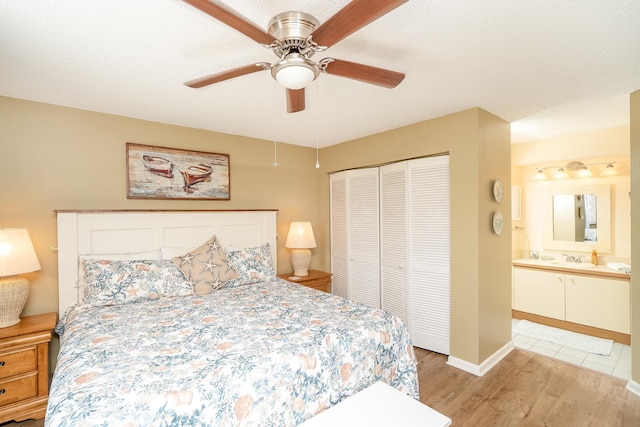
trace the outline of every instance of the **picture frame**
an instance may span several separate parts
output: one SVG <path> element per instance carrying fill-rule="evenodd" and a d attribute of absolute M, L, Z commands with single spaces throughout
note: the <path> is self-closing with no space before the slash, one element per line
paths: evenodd
<path fill-rule="evenodd" d="M 154 199 L 158 200 L 177 199 L 204 200 L 230 200 L 230 154 L 215 153 L 139 144 L 128 142 L 126 146 L 127 186 L 127 199 Z"/>

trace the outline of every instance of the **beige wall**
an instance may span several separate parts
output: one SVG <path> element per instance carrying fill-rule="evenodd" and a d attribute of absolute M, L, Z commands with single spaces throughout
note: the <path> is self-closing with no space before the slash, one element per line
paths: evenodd
<path fill-rule="evenodd" d="M 278 144 L 278 167 L 273 167 L 273 143 L 247 138 L 26 101 L 0 97 L 0 181 L 2 185 L 2 203 L 0 209 L 0 227 L 21 227 L 29 230 L 42 267 L 40 271 L 24 276 L 31 282 L 30 293 L 23 315 L 57 311 L 57 257 L 54 249 L 57 245 L 55 209 L 277 209 L 278 255 L 278 270 L 282 273 L 290 271 L 289 251 L 283 247 L 290 221 L 310 220 L 316 232 L 318 248 L 313 249 L 312 268 L 325 267 L 325 229 L 320 212 L 318 178 L 320 173 L 315 167 L 315 149 L 283 144 Z M 137 143 L 230 154 L 231 201 L 127 200 L 126 195 L 125 142 Z"/>
<path fill-rule="evenodd" d="M 505 215 L 505 233 L 497 237 L 491 230 L 491 217 L 496 208 L 508 213 L 510 207 L 510 194 L 506 194 L 502 204 L 498 205 L 491 197 L 492 181 L 501 178 L 506 188 L 510 188 L 510 129 L 508 123 L 480 109 L 472 109 L 322 149 L 321 155 L 321 170 L 325 173 L 321 185 L 323 222 L 329 225 L 329 172 L 379 164 L 440 153 L 450 153 L 451 186 L 451 355 L 473 364 L 479 364 L 511 340 L 511 291 L 510 256 L 511 252 L 510 215 Z M 330 248 L 325 247 L 327 261 Z M 328 228 L 324 241 L 329 241 Z"/>
<path fill-rule="evenodd" d="M 631 246 L 632 258 L 631 263 L 632 269 L 636 274 L 631 276 L 631 311 L 632 315 L 631 334 L 632 356 L 632 379 L 636 384 L 640 384 L 640 280 L 638 279 L 637 272 L 640 271 L 640 237 L 640 217 L 637 212 L 640 212 L 640 90 L 630 94 L 630 141 L 631 163 L 631 211 L 635 213 L 632 217 L 631 222 Z"/>

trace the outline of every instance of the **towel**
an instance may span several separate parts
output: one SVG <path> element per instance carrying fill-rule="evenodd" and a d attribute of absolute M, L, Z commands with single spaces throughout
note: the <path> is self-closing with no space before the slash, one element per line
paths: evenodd
<path fill-rule="evenodd" d="M 631 267 L 629 264 L 621 263 L 608 263 L 607 266 L 610 269 L 614 271 L 621 272 L 628 274 L 631 274 Z"/>

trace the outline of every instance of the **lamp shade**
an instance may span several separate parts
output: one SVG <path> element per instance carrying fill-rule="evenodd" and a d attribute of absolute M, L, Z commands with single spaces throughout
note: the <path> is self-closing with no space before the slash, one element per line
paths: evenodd
<path fill-rule="evenodd" d="M 295 249 L 303 249 L 314 248 L 316 247 L 316 243 L 312 227 L 310 222 L 292 222 L 289 231 L 285 245 L 285 247 Z"/>
<path fill-rule="evenodd" d="M 28 231 L 24 229 L 5 228 L 0 230 L 0 277 L 11 276 L 40 270 L 41 267 L 32 244 Z"/>

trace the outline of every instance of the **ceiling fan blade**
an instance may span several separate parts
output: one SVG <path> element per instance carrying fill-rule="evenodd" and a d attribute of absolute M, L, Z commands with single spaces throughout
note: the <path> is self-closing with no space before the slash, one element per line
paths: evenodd
<path fill-rule="evenodd" d="M 242 33 L 259 43 L 269 45 L 276 39 L 254 24 L 244 17 L 227 7 L 214 0 L 182 0 L 216 19 Z"/>
<path fill-rule="evenodd" d="M 287 89 L 287 113 L 293 113 L 301 111 L 305 109 L 305 89 L 304 88 L 296 90 Z"/>
<path fill-rule="evenodd" d="M 405 76 L 405 74 L 389 70 L 347 61 L 334 59 L 326 65 L 325 71 L 327 74 L 339 76 L 356 80 L 363 82 L 380 86 L 387 88 L 394 88 L 401 83 Z"/>
<path fill-rule="evenodd" d="M 214 74 L 191 80 L 184 83 L 187 86 L 194 88 L 199 88 L 216 83 L 233 78 L 264 70 L 269 68 L 269 64 L 265 63 L 256 63 L 228 70 Z"/>
<path fill-rule="evenodd" d="M 409 0 L 353 0 L 313 31 L 312 36 L 314 42 L 321 46 L 330 47 L 338 42 L 399 6 Z"/>

